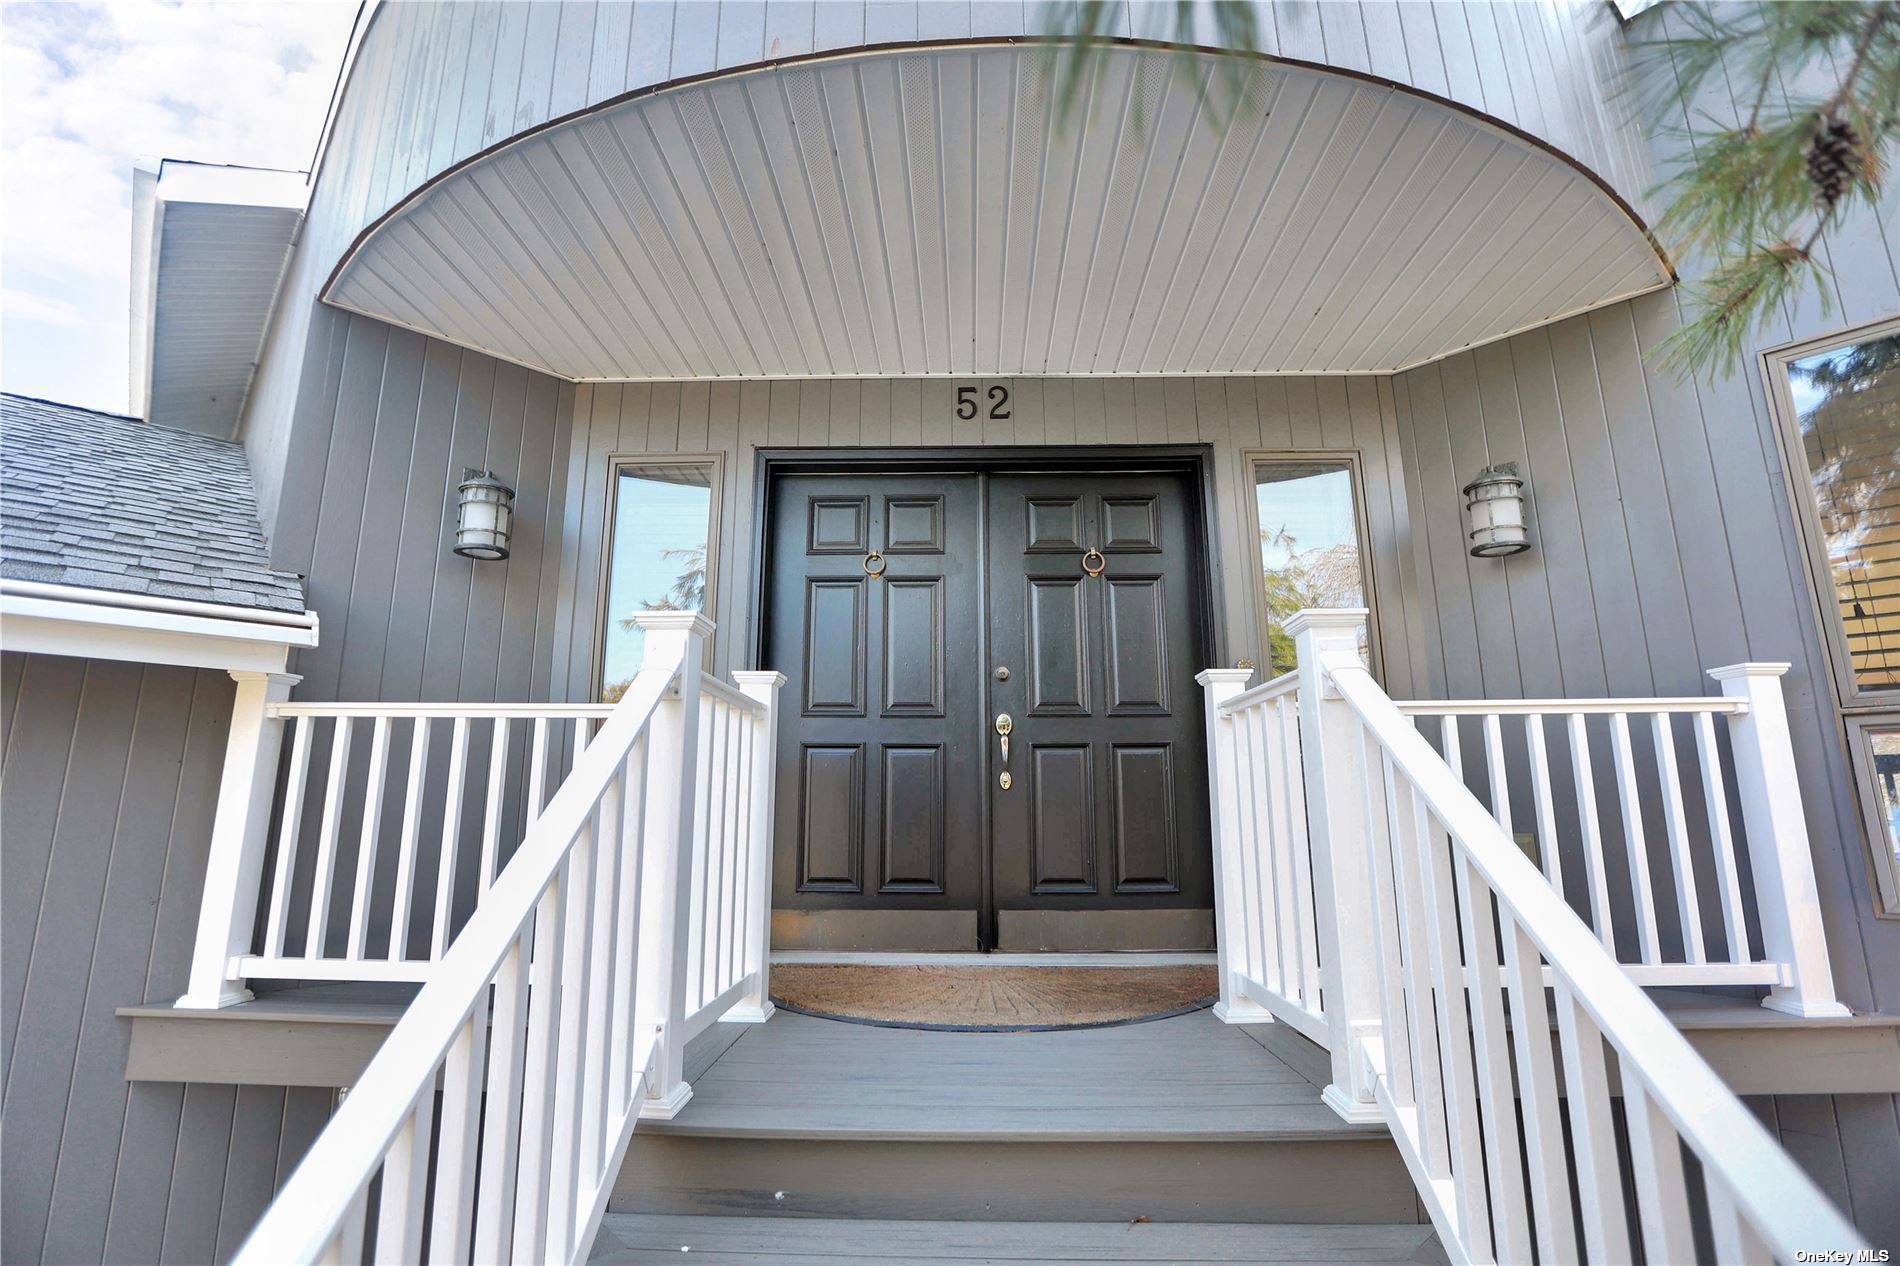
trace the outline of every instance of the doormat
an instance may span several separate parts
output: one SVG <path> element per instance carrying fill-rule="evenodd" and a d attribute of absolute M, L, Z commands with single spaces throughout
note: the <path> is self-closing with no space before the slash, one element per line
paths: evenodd
<path fill-rule="evenodd" d="M 1142 967 L 868 965 L 860 964 L 781 964 L 771 970 L 771 995 L 776 1004 L 794 1012 L 822 1018 L 889 1027 L 970 1032 L 1029 1032 L 1100 1027 L 1167 1018 L 1211 1006 L 1218 996 L 1218 971 L 1213 964 Z"/>

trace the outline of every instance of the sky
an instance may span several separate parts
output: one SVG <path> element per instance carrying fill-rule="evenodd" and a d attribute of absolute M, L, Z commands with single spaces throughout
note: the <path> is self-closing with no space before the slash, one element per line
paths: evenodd
<path fill-rule="evenodd" d="M 302 170 L 309 166 L 356 11 L 356 0 L 221 3 L 132 0 L 120 3 L 0 3 L 0 387 L 7 391 L 120 412 L 127 404 L 131 172 L 135 162 L 171 158 Z"/>

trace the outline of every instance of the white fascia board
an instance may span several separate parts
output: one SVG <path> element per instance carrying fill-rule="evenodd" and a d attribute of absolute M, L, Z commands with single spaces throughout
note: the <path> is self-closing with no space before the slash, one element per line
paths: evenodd
<path fill-rule="evenodd" d="M 290 649 L 316 646 L 319 622 L 314 614 L 285 617 L 285 613 L 257 613 L 265 619 L 234 618 L 226 613 L 245 609 L 160 599 L 150 606 L 91 601 L 80 595 L 93 591 L 71 590 L 73 597 L 47 595 L 45 591 L 63 587 L 23 582 L 0 581 L 0 650 L 214 669 L 283 672 Z"/>
<path fill-rule="evenodd" d="M 165 159 L 159 163 L 156 197 L 159 201 L 304 210 L 308 195 L 307 173 L 287 170 L 229 166 Z"/>

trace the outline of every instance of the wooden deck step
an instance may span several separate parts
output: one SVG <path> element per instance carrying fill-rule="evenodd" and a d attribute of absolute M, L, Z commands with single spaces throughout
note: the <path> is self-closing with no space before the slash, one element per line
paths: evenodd
<path fill-rule="evenodd" d="M 1301 1225 L 1132 1223 L 911 1221 L 698 1216 L 609 1216 L 603 1222 L 591 1266 L 643 1266 L 648 1263 L 751 1263 L 877 1262 L 936 1263 L 1010 1262 L 1061 1263 L 1137 1262 L 1324 1263 L 1328 1266 L 1443 1262 L 1429 1225 Z"/>
<path fill-rule="evenodd" d="M 1268 1045 L 1204 1012 L 1122 1027 L 1050 1033 L 972 1034 L 877 1028 L 780 1012 L 762 1026 L 718 1026 L 688 1053 L 693 1098 L 674 1120 L 640 1122 L 608 1207 L 621 1214 L 979 1221 L 1064 1219 L 1106 1223 L 1412 1223 L 1420 1217 L 1414 1187 L 1384 1127 L 1346 1124 L 1319 1100 L 1326 1064 L 1297 1049 Z"/>

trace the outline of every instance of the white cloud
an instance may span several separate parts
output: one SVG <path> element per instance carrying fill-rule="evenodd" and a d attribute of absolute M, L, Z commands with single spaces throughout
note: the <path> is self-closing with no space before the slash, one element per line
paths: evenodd
<path fill-rule="evenodd" d="M 355 12 L 355 0 L 313 0 L 303 3 L 160 3 L 154 0 L 100 4 L 6 4 L 0 8 L 0 260 L 6 283 L 0 297 L 0 379 L 8 390 L 111 409 L 125 408 L 131 169 L 135 160 L 165 158 L 299 169 L 309 164 Z"/>

